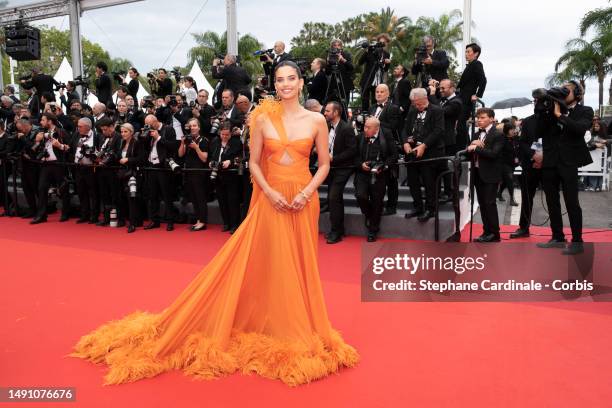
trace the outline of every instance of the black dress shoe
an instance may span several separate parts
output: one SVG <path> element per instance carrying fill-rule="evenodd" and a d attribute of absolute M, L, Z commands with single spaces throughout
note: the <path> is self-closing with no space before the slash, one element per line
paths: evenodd
<path fill-rule="evenodd" d="M 537 243 L 536 246 L 540 248 L 565 248 L 566 244 L 566 240 L 556 239 L 552 238 L 554 239 L 552 239 L 545 243 Z"/>
<path fill-rule="evenodd" d="M 427 210 L 427 211 L 417 218 L 419 222 L 425 222 L 427 221 L 435 216 L 434 212 L 432 211 Z"/>
<path fill-rule="evenodd" d="M 104 227 L 109 225 L 110 223 L 111 222 L 106 220 L 102 220 L 95 223 L 97 224 L 94 225 Z"/>
<path fill-rule="evenodd" d="M 128 233 L 132 233 L 136 231 L 136 227 L 133 225 L 129 225 L 127 229 L 127 230 Z"/>
<path fill-rule="evenodd" d="M 230 230 L 230 229 L 229 225 L 225 224 L 224 224 L 222 228 L 221 232 L 226 232 Z"/>
<path fill-rule="evenodd" d="M 88 222 L 88 219 L 86 218 L 79 218 L 76 222 L 76 224 L 80 224 Z"/>
<path fill-rule="evenodd" d="M 35 217 L 34 219 L 30 221 L 31 222 L 29 223 L 33 225 L 42 223 L 47 222 L 47 218 L 45 217 Z"/>
<path fill-rule="evenodd" d="M 500 193 L 497 197 L 498 201 L 503 202 L 505 202 L 505 200 L 501 194 Z"/>
<path fill-rule="evenodd" d="M 511 198 L 510 202 L 510 206 L 519 206 L 519 204 L 513 199 L 515 198 Z"/>
<path fill-rule="evenodd" d="M 367 237 L 367 242 L 375 242 L 377 239 L 376 235 L 378 235 L 374 232 L 368 232 Z"/>
<path fill-rule="evenodd" d="M 144 230 L 148 230 L 161 227 L 159 222 L 150 222 L 150 223 L 145 226 L 144 225 Z"/>
<path fill-rule="evenodd" d="M 382 214 L 382 216 L 394 215 L 397 212 L 395 208 L 385 208 Z"/>
<path fill-rule="evenodd" d="M 584 252 L 584 243 L 582 242 L 572 242 L 567 245 L 567 247 L 562 252 L 563 255 L 575 255 L 580 254 Z"/>
<path fill-rule="evenodd" d="M 342 235 L 337 233 L 330 233 L 327 238 L 326 243 L 329 244 L 334 244 L 339 242 L 342 241 Z"/>
<path fill-rule="evenodd" d="M 528 230 L 520 228 L 514 232 L 510 234 L 510 238 L 512 239 L 528 237 L 530 236 L 530 234 L 529 230 Z"/>
<path fill-rule="evenodd" d="M 166 227 L 166 231 L 170 231 L 169 232 L 174 230 L 174 228 L 173 223 L 168 223 Z"/>
<path fill-rule="evenodd" d="M 421 216 L 425 213 L 421 210 L 415 210 L 411 212 L 405 214 L 405 218 L 408 219 Z"/>
<path fill-rule="evenodd" d="M 484 234 L 474 240 L 476 242 L 481 243 L 500 242 L 500 236 L 496 234 Z"/>
<path fill-rule="evenodd" d="M 193 224 L 190 228 L 190 231 L 193 232 L 205 230 L 207 229 L 207 225 L 205 224 L 199 227 L 193 226 Z"/>
<path fill-rule="evenodd" d="M 67 215 L 61 215 L 61 218 L 60 216 L 59 222 L 67 222 L 69 220 L 69 216 Z"/>

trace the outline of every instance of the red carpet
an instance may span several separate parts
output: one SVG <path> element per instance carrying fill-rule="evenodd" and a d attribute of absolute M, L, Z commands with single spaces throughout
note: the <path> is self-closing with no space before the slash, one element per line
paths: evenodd
<path fill-rule="evenodd" d="M 360 303 L 359 270 L 361 237 L 350 237 L 338 245 L 320 245 L 321 272 L 331 321 L 360 352 L 363 361 L 355 368 L 300 388 L 290 388 L 278 381 L 237 375 L 213 381 L 195 381 L 177 372 L 123 386 L 101 386 L 104 367 L 65 356 L 79 337 L 106 321 L 136 310 L 158 311 L 165 307 L 206 263 L 228 237 L 215 226 L 207 232 L 190 233 L 185 228 L 169 233 L 163 230 L 141 231 L 129 236 L 123 230 L 71 224 L 59 224 L 53 216 L 47 224 L 29 226 L 23 219 L 0 219 L 0 276 L 0 386 L 76 386 L 78 403 L 1 404 L 5 406 L 102 407 L 223 407 L 246 406 L 290 407 L 503 406 L 537 407 L 548 406 L 610 407 L 612 390 L 609 386 L 609 372 L 612 365 L 612 305 L 607 303 L 526 304 L 510 303 Z M 612 240 L 609 234 L 586 235 L 587 240 Z"/>

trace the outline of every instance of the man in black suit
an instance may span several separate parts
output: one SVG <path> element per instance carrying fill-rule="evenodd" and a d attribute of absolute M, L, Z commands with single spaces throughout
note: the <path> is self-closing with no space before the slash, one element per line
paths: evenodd
<path fill-rule="evenodd" d="M 27 89 L 35 88 L 37 93 L 39 97 L 44 93 L 49 93 L 53 94 L 54 90 L 54 85 L 59 85 L 59 83 L 51 76 L 43 73 L 40 68 L 31 68 L 32 76 L 30 80 L 21 80 L 22 86 Z"/>
<path fill-rule="evenodd" d="M 563 112 L 559 103 L 555 102 L 553 116 L 556 120 L 556 125 L 549 131 L 542 134 L 543 157 L 535 157 L 536 162 L 541 162 L 542 168 L 542 181 L 550 216 L 552 239 L 548 242 L 537 245 L 543 248 L 557 248 L 565 246 L 565 240 L 561 210 L 559 186 L 562 186 L 565 203 L 572 233 L 572 242 L 562 253 L 569 255 L 583 252 L 582 229 L 582 213 L 578 196 L 578 168 L 590 164 L 592 159 L 584 138 L 585 132 L 590 129 L 594 114 L 592 108 L 578 103 L 582 101 L 584 93 L 580 84 L 575 81 L 571 81 L 563 86 L 568 92 L 565 102 L 568 112 Z"/>
<path fill-rule="evenodd" d="M 217 116 L 220 117 L 220 121 L 222 122 L 227 120 L 231 123 L 232 127 L 241 127 L 244 122 L 244 114 L 236 107 L 235 103 L 235 94 L 229 89 L 225 89 L 222 93 L 222 104 L 221 108 L 217 112 Z"/>
<path fill-rule="evenodd" d="M 427 91 L 423 88 L 413 88 L 410 94 L 410 98 L 413 106 L 409 110 L 402 133 L 402 144 L 407 160 L 429 159 L 444 156 L 444 113 L 442 108 L 429 102 Z M 435 182 L 440 164 L 435 162 L 429 162 L 422 164 L 411 165 L 407 170 L 408 181 L 415 211 L 405 214 L 406 218 L 418 217 L 419 222 L 425 222 L 435 216 Z M 421 190 L 421 179 L 425 188 L 425 208 L 423 204 Z"/>
<path fill-rule="evenodd" d="M 397 152 L 391 135 L 387 135 L 380 125 L 380 121 L 373 117 L 367 117 L 363 133 L 359 136 L 357 144 L 358 148 L 356 159 L 357 169 L 354 180 L 355 194 L 362 213 L 365 217 L 365 224 L 368 231 L 367 238 L 368 243 L 376 241 L 382 214 L 386 182 L 389 166 L 397 161 Z"/>
<path fill-rule="evenodd" d="M 324 102 L 335 100 L 340 101 L 344 104 L 348 103 L 350 92 L 354 89 L 353 80 L 354 67 L 352 61 L 352 56 L 348 51 L 344 50 L 342 41 L 338 39 L 334 39 L 331 43 L 331 49 L 328 54 L 327 63 L 325 71 L 328 77 L 329 91 Z M 339 80 L 338 84 L 334 76 Z"/>
<path fill-rule="evenodd" d="M 311 64 L 311 70 L 313 75 L 308 81 L 306 85 L 308 92 L 308 98 L 317 100 L 321 104 L 324 102 L 326 94 L 327 86 L 327 78 L 325 74 L 326 62 L 323 58 L 315 58 Z"/>
<path fill-rule="evenodd" d="M 162 170 L 154 170 L 147 173 L 148 185 L 148 202 L 150 223 L 143 228 L 147 230 L 160 227 L 160 196 L 164 203 L 164 219 L 167 223 L 166 230 L 171 232 L 174 228 L 173 223 L 173 204 L 171 182 L 173 176 L 170 172 Z M 176 134 L 172 126 L 164 125 L 153 115 L 148 115 L 145 119 L 145 124 L 151 127 L 148 138 L 144 143 L 148 143 L 148 159 L 146 166 L 158 169 L 168 169 L 167 160 L 175 155 L 176 151 Z"/>
<path fill-rule="evenodd" d="M 101 140 L 100 135 L 92 130 L 92 121 L 88 118 L 80 118 L 77 123 L 77 130 L 72 138 L 71 145 L 71 151 L 74 155 L 73 160 L 77 165 L 74 171 L 76 184 L 76 188 L 79 199 L 80 212 L 80 216 L 76 223 L 87 223 L 94 224 L 98 222 L 98 217 L 100 212 L 98 188 L 93 166 L 96 157 L 91 154 L 97 152 L 101 144 Z"/>
<path fill-rule="evenodd" d="M 494 122 L 494 110 L 487 108 L 479 108 L 476 114 L 477 129 L 467 150 L 473 155 L 472 175 L 475 187 L 483 223 L 483 234 L 474 241 L 482 243 L 500 241 L 499 222 L 497 211 L 496 200 L 497 187 L 501 179 L 501 154 L 504 142 L 504 136 L 495 129 Z"/>
<path fill-rule="evenodd" d="M 404 119 L 410 107 L 410 92 L 412 88 L 409 78 L 407 77 L 408 73 L 406 68 L 400 64 L 394 68 L 393 73 L 394 79 L 390 86 L 391 101 L 394 105 L 399 106 L 402 114 L 402 119 Z"/>
<path fill-rule="evenodd" d="M 380 127 L 384 130 L 386 134 L 392 137 L 395 147 L 398 151 L 400 146 L 401 112 L 399 107 L 391 103 L 389 99 L 389 87 L 385 84 L 381 84 L 376 87 L 375 93 L 376 105 L 372 106 L 369 111 L 370 115 L 376 117 L 380 122 Z M 387 178 L 387 201 L 383 215 L 395 215 L 399 196 L 399 188 L 398 184 L 399 172 L 399 166 L 395 163 L 390 166 Z"/>
<path fill-rule="evenodd" d="M 383 33 L 376 37 L 377 46 L 368 46 L 367 42 L 365 43 L 366 49 L 359 59 L 358 64 L 365 66 L 360 82 L 362 106 L 363 111 L 369 110 L 370 104 L 375 101 L 375 90 L 378 85 L 385 82 L 387 72 L 391 63 L 388 48 L 390 41 L 390 37 Z"/>
<path fill-rule="evenodd" d="M 556 125 L 555 121 L 552 117 L 544 118 L 539 118 L 540 115 L 534 114 L 522 120 L 520 137 L 519 138 L 519 157 L 521 168 L 521 174 L 519 178 L 521 190 L 521 209 L 519 223 L 519 228 L 513 233 L 509 235 L 511 239 L 518 238 L 529 237 L 533 204 L 536 191 L 542 181 L 541 156 L 541 138 L 542 132 Z M 535 158 L 539 158 L 537 163 Z"/>
<path fill-rule="evenodd" d="M 236 64 L 236 56 L 228 54 L 224 58 L 223 65 L 220 65 L 221 60 L 217 58 L 213 60 L 212 74 L 213 78 L 223 80 L 225 85 L 225 89 L 231 89 L 235 95 L 242 94 L 246 96 L 251 100 L 252 96 L 248 85 L 251 83 L 251 79 L 245 69 Z"/>
<path fill-rule="evenodd" d="M 341 241 L 344 234 L 344 204 L 343 197 L 344 189 L 354 169 L 355 157 L 357 152 L 356 139 L 353 129 L 350 125 L 341 119 L 342 113 L 342 107 L 338 102 L 332 101 L 326 105 L 324 114 L 329 126 L 329 148 L 331 160 L 331 168 L 327 179 L 328 191 L 328 203 L 331 227 L 330 231 L 326 236 L 328 244 L 333 244 Z"/>
<path fill-rule="evenodd" d="M 95 69 L 96 81 L 95 79 L 96 96 L 99 102 L 105 104 L 107 107 L 112 101 L 112 82 L 110 78 L 107 73 L 108 68 L 106 62 L 97 62 Z"/>
<path fill-rule="evenodd" d="M 461 116 L 463 107 L 461 100 L 455 93 L 455 85 L 453 81 L 449 79 L 445 79 L 440 81 L 438 89 L 440 96 L 440 100 L 433 99 L 436 104 L 442 107 L 444 114 L 444 123 L 445 127 L 444 136 L 444 152 L 446 156 L 454 156 L 458 150 L 456 144 L 456 132 L 457 124 Z M 452 196 L 451 179 L 451 175 L 449 174 L 444 177 L 444 191 L 447 199 Z M 435 87 L 430 87 L 430 97 L 435 98 L 436 91 Z"/>
<path fill-rule="evenodd" d="M 207 137 L 210 133 L 211 127 L 211 119 L 216 113 L 214 107 L 208 104 L 209 92 L 204 89 L 200 89 L 198 92 L 195 106 L 192 109 L 192 116 L 199 119 L 200 125 L 200 130 L 202 134 Z"/>
<path fill-rule="evenodd" d="M 231 136 L 231 125 L 227 122 L 221 125 L 219 133 L 219 137 L 213 139 L 210 144 L 208 160 L 212 169 L 213 162 L 218 165 L 216 175 L 211 171 L 210 176 L 211 180 L 215 186 L 216 195 L 218 200 L 223 222 L 222 232 L 228 231 L 232 235 L 240 224 L 241 182 L 240 178 L 235 171 L 231 171 L 235 166 L 235 159 L 242 156 L 242 144 L 240 138 Z"/>
<path fill-rule="evenodd" d="M 264 71 L 269 80 L 270 89 L 273 90 L 274 89 L 275 75 L 275 70 L 277 65 L 286 60 L 293 60 L 290 54 L 285 52 L 285 43 L 281 41 L 275 41 L 273 48 L 273 54 L 272 56 L 267 53 L 263 54 L 267 61 L 263 64 Z"/>
<path fill-rule="evenodd" d="M 447 79 L 448 75 L 447 71 L 450 63 L 446 52 L 442 50 L 435 50 L 435 40 L 433 36 L 428 35 L 423 38 L 423 44 L 425 45 L 427 52 L 427 57 L 419 61 L 415 54 L 415 60 L 412 66 L 412 74 L 417 75 L 421 72 L 421 84 L 416 85 L 424 88 L 427 88 L 429 80 L 433 79 L 439 82 L 443 79 Z"/>
<path fill-rule="evenodd" d="M 481 49 L 479 45 L 473 43 L 466 46 L 465 57 L 466 55 L 467 64 L 457 85 L 458 91 L 463 104 L 463 114 L 458 124 L 457 141 L 458 149 L 461 150 L 468 142 L 469 138 L 468 134 L 467 121 L 470 117 L 474 108 L 474 103 L 483 96 L 487 82 L 482 63 L 478 59 L 481 53 Z"/>

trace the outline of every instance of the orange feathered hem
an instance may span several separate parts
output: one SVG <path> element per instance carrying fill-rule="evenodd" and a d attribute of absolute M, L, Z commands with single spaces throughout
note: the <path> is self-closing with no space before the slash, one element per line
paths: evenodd
<path fill-rule="evenodd" d="M 154 357 L 155 343 L 159 336 L 159 328 L 160 315 L 143 312 L 135 312 L 120 320 L 107 323 L 80 339 L 71 356 L 85 359 L 95 363 L 108 365 L 109 370 L 105 377 L 105 385 L 133 382 L 145 378 L 150 378 L 167 371 L 179 369 L 188 375 L 201 379 L 212 379 L 240 372 L 244 374 L 256 373 L 261 376 L 272 379 L 279 379 L 289 386 L 295 386 L 308 383 L 339 371 L 343 367 L 353 367 L 359 362 L 359 355 L 353 347 L 345 343 L 340 334 L 333 329 L 331 339 L 326 345 L 320 337 L 315 335 L 309 345 L 301 341 L 285 341 L 262 334 L 232 332 L 227 349 L 222 349 L 219 344 L 199 333 L 192 333 L 179 348 L 163 358 Z"/>

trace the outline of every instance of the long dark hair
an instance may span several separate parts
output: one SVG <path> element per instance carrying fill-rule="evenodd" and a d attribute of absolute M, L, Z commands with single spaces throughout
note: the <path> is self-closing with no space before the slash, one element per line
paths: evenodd
<path fill-rule="evenodd" d="M 285 61 L 280 62 L 276 67 L 274 71 L 275 75 L 279 68 L 287 66 L 293 68 L 296 72 L 298 76 L 298 78 L 302 79 L 303 77 L 301 70 L 298 65 L 294 62 L 289 60 L 285 60 Z"/>

